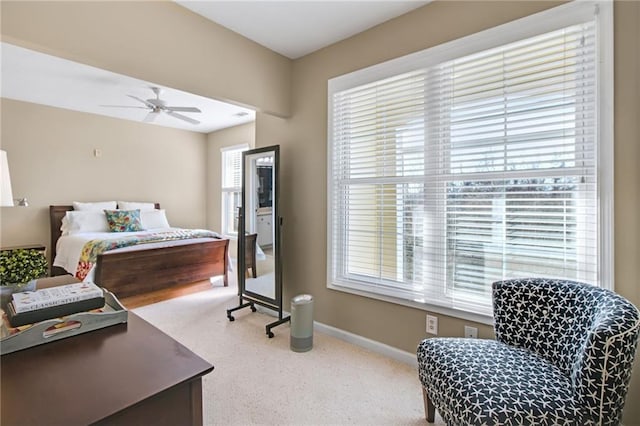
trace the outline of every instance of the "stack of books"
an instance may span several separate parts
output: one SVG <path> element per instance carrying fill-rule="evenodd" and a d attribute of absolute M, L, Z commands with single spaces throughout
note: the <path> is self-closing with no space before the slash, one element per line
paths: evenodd
<path fill-rule="evenodd" d="M 103 290 L 93 283 L 81 282 L 33 291 L 14 293 L 11 301 L 7 304 L 6 315 L 11 327 L 17 327 L 77 313 L 102 308 L 105 304 L 105 300 Z"/>

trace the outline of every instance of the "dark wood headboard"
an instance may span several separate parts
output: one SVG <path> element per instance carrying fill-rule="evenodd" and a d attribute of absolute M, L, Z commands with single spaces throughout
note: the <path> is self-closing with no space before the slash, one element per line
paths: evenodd
<path fill-rule="evenodd" d="M 51 243 L 49 252 L 51 253 L 50 264 L 53 269 L 53 260 L 55 259 L 57 242 L 60 237 L 62 232 L 61 230 L 62 220 L 68 211 L 74 210 L 72 205 L 50 205 L 49 211 L 50 221 L 50 227 Z M 160 204 L 155 202 L 155 208 L 158 209 L 160 208 Z"/>

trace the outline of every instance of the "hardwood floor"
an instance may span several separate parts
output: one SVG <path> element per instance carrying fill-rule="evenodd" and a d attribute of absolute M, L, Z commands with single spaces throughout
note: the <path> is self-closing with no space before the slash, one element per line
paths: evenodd
<path fill-rule="evenodd" d="M 207 290 L 212 286 L 209 280 L 205 280 L 193 283 L 175 286 L 165 289 L 159 290 L 152 292 L 128 297 L 119 299 L 122 304 L 128 309 L 132 309 L 143 306 L 181 296 Z"/>

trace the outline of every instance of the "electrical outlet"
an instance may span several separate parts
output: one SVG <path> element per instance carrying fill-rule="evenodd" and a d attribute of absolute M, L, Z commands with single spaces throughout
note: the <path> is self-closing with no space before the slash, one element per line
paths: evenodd
<path fill-rule="evenodd" d="M 426 318 L 426 332 L 430 334 L 437 335 L 438 333 L 438 318 L 435 316 L 427 315 Z"/>
<path fill-rule="evenodd" d="M 464 326 L 464 337 L 467 338 L 477 338 L 477 334 L 478 330 L 476 327 L 466 326 Z"/>

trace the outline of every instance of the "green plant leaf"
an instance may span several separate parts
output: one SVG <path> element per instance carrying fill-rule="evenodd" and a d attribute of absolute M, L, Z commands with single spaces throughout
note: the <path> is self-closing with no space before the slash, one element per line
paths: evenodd
<path fill-rule="evenodd" d="M 48 265 L 44 251 L 35 249 L 11 249 L 0 251 L 0 285 L 5 285 L 24 284 L 34 279 L 41 278 L 47 275 Z"/>

